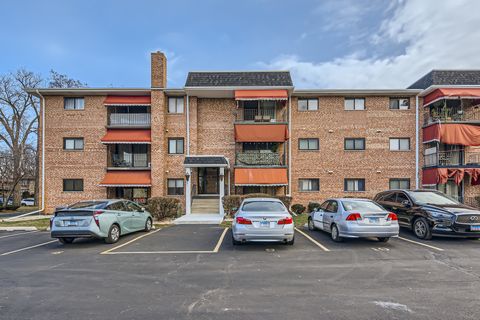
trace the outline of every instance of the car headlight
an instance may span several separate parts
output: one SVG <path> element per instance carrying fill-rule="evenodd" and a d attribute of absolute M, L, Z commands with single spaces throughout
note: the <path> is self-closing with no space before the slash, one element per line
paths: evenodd
<path fill-rule="evenodd" d="M 449 226 L 452 224 L 454 215 L 452 214 L 442 212 L 434 211 L 430 211 L 429 213 L 432 218 L 436 220 L 439 224 L 443 224 L 444 225 Z"/>

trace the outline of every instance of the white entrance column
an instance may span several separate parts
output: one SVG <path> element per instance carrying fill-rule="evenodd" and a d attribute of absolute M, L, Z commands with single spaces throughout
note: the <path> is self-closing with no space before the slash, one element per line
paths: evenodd
<path fill-rule="evenodd" d="M 224 215 L 224 211 L 223 207 L 222 200 L 225 194 L 225 184 L 224 180 L 225 176 L 225 167 L 224 169 L 223 167 L 219 169 L 219 212 L 222 217 Z"/>
<path fill-rule="evenodd" d="M 186 168 L 185 172 L 186 182 L 185 194 L 186 202 L 186 214 L 191 214 L 191 201 L 192 203 L 191 194 L 191 186 L 192 172 L 191 168 Z"/>

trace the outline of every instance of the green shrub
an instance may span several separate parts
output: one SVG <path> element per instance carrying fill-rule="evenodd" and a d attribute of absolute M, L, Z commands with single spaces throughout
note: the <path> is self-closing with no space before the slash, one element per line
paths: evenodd
<path fill-rule="evenodd" d="M 309 213 L 314 211 L 319 208 L 320 208 L 320 203 L 312 202 L 310 202 L 307 207 L 307 209 Z"/>
<path fill-rule="evenodd" d="M 162 220 L 166 218 L 174 218 L 179 216 L 182 208 L 182 205 L 180 200 L 176 198 L 164 197 L 154 197 L 149 199 L 147 203 L 146 208 L 156 220 Z"/>
<path fill-rule="evenodd" d="M 284 202 L 283 203 L 287 208 L 288 209 L 290 208 L 292 200 L 292 197 L 290 196 L 279 196 L 277 197 L 280 201 Z"/>
<path fill-rule="evenodd" d="M 231 216 L 237 211 L 243 199 L 241 195 L 227 195 L 222 198 L 222 202 L 225 214 L 227 214 Z"/>
<path fill-rule="evenodd" d="M 295 213 L 300 215 L 301 214 L 306 210 L 305 206 L 304 206 L 301 204 L 294 204 L 293 206 L 292 204 L 291 210 Z"/>

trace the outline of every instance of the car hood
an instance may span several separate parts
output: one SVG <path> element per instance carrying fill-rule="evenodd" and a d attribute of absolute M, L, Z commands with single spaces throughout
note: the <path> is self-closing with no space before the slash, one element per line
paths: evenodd
<path fill-rule="evenodd" d="M 462 205 L 434 205 L 428 204 L 422 206 L 423 209 L 428 210 L 442 211 L 442 212 L 454 214 L 480 214 L 480 210 L 466 206 Z"/>

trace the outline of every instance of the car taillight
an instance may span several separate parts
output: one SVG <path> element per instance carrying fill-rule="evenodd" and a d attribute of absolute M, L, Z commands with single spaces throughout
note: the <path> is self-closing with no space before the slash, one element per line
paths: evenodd
<path fill-rule="evenodd" d="M 388 220 L 394 221 L 398 221 L 398 218 L 396 214 L 391 212 L 388 214 Z"/>
<path fill-rule="evenodd" d="M 97 217 L 105 211 L 99 210 L 98 210 L 94 212 L 93 217 L 94 220 L 97 226 L 100 227 L 99 222 L 99 218 Z"/>
<path fill-rule="evenodd" d="M 242 217 L 238 217 L 237 216 L 236 221 L 237 224 L 250 225 L 252 224 L 252 221 L 248 219 Z"/>
<path fill-rule="evenodd" d="M 362 220 L 362 218 L 360 214 L 361 213 L 352 213 L 347 216 L 346 221 L 355 221 Z"/>
<path fill-rule="evenodd" d="M 292 217 L 287 217 L 289 218 L 285 218 L 278 221 L 278 224 L 281 225 L 292 224 L 293 222 L 293 221 Z"/>

